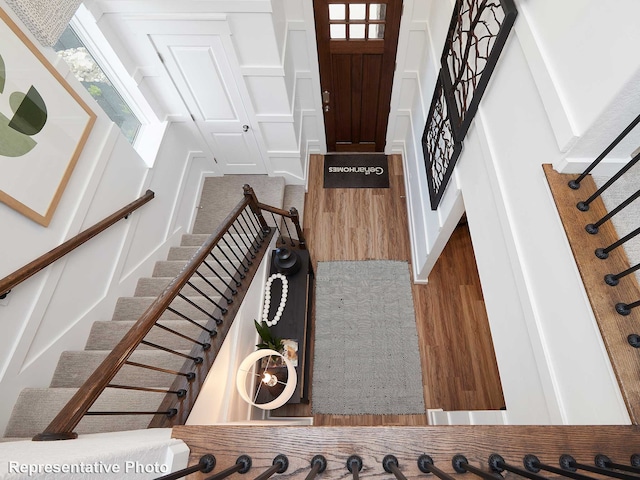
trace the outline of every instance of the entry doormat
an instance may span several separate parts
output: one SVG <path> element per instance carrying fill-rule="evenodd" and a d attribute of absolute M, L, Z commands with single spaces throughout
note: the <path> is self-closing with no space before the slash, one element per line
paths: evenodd
<path fill-rule="evenodd" d="M 340 154 L 336 155 L 326 155 L 324 158 L 324 188 L 389 188 L 389 176 L 387 155 L 382 154 Z"/>
<path fill-rule="evenodd" d="M 417 332 L 408 263 L 398 261 L 339 261 L 318 263 L 316 279 L 316 313 L 312 392 L 312 413 L 317 414 L 425 414 L 422 376 Z"/>

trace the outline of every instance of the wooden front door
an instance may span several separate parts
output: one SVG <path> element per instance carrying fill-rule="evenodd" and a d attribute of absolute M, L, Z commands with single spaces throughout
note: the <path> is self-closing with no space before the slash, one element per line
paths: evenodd
<path fill-rule="evenodd" d="M 314 0 L 314 6 L 323 104 L 328 151 L 380 152 L 384 150 L 390 103 L 400 20 L 403 0 Z"/>

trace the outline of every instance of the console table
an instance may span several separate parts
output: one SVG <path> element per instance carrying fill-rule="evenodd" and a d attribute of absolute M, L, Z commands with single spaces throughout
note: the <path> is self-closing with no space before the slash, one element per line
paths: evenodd
<path fill-rule="evenodd" d="M 308 393 L 309 389 L 308 383 L 310 363 L 308 356 L 310 351 L 310 327 L 309 323 L 311 315 L 314 283 L 314 274 L 308 250 L 303 250 L 286 247 L 298 254 L 302 263 L 300 269 L 296 274 L 287 276 L 288 284 L 288 291 L 287 302 L 279 322 L 270 328 L 275 337 L 297 341 L 298 345 L 297 385 L 293 395 L 287 403 L 308 403 L 309 399 Z M 271 289 L 272 301 L 270 306 L 269 319 L 274 318 L 282 291 L 282 282 L 274 281 Z M 261 388 L 258 398 L 261 404 L 273 400 L 277 395 L 273 396 L 267 388 Z M 274 264 L 275 250 L 271 254 L 270 274 L 278 273 Z M 279 368 L 278 375 L 286 372 L 286 368 Z"/>

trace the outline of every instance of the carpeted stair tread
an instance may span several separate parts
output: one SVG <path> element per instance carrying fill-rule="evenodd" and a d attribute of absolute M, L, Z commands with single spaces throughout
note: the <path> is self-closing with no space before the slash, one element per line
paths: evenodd
<path fill-rule="evenodd" d="M 180 273 L 186 264 L 186 260 L 174 260 L 172 261 L 162 261 L 156 262 L 152 275 L 154 277 L 175 277 Z M 225 270 L 213 259 L 209 258 L 208 263 L 222 276 L 227 276 Z M 206 277 L 215 277 L 214 273 L 205 265 L 203 265 L 198 268 L 198 272 L 199 272 Z M 222 265 L 228 272 L 233 274 L 235 271 L 231 263 L 225 259 L 220 258 L 220 262 Z"/>
<path fill-rule="evenodd" d="M 297 209 L 299 216 L 299 220 L 301 227 L 303 224 L 303 220 L 305 196 L 305 186 L 301 185 L 287 185 L 284 192 L 283 209 L 289 211 L 293 206 Z"/>
<path fill-rule="evenodd" d="M 88 351 L 67 351 L 62 353 L 50 385 L 51 388 L 79 388 L 89 376 L 95 371 L 110 352 L 106 351 Z M 122 385 L 131 385 L 148 387 L 169 388 L 175 379 L 175 375 L 125 364 L 111 383 Z M 166 352 L 157 350 L 140 350 L 132 353 L 128 360 L 133 362 L 176 371 L 180 371 L 186 359 L 182 357 Z M 180 353 L 189 354 L 190 350 L 184 350 Z"/>
<path fill-rule="evenodd" d="M 114 348 L 122 338 L 134 325 L 135 321 L 98 321 L 93 324 L 85 349 L 86 350 L 110 350 Z M 186 350 L 191 349 L 193 343 L 174 334 L 157 327 L 153 327 L 145 337 L 145 340 L 174 350 Z M 203 330 L 195 325 L 183 320 L 162 320 L 159 323 L 191 338 L 197 339 Z M 139 349 L 153 349 L 153 347 L 140 344 Z M 203 320 L 200 324 L 205 325 Z"/>
<path fill-rule="evenodd" d="M 186 261 L 190 260 L 200 247 L 196 246 L 187 246 L 185 247 L 171 247 L 167 259 L 170 260 L 179 260 Z M 225 254 L 235 263 L 237 260 L 233 252 L 235 252 L 241 260 L 245 254 L 233 245 L 231 249 L 225 245 L 221 247 L 221 249 L 216 248 L 214 251 L 214 255 L 220 260 L 226 260 Z M 215 260 L 211 259 L 211 261 L 215 263 Z"/>
<path fill-rule="evenodd" d="M 181 238 L 180 246 L 199 246 L 203 245 L 210 235 L 206 234 L 184 234 Z M 225 238 L 231 245 L 235 239 L 239 243 L 243 240 L 246 244 L 250 244 L 256 237 L 252 230 L 251 234 L 242 233 L 238 235 L 225 236 Z M 246 232 L 246 226 L 242 225 L 244 226 Z"/>
<path fill-rule="evenodd" d="M 50 422 L 78 389 L 72 388 L 28 388 L 21 391 L 5 432 L 5 436 L 14 437 L 31 437 L 43 431 Z M 157 411 L 165 395 L 164 393 L 145 392 L 108 388 L 101 395 L 89 411 Z M 74 430 L 80 434 L 128 430 L 145 429 L 153 417 L 152 415 L 128 415 L 124 416 L 85 416 Z"/>
<path fill-rule="evenodd" d="M 180 292 L 188 297 L 201 295 L 193 287 L 208 295 L 215 297 L 220 297 L 220 295 L 212 286 L 216 287 L 220 292 L 225 293 L 231 280 L 229 277 L 223 277 L 223 281 L 216 277 L 208 278 L 206 281 L 196 276 L 189 281 L 194 286 L 186 285 Z M 137 297 L 156 297 L 161 294 L 173 279 L 173 277 L 154 277 L 152 278 L 143 278 L 139 279 L 134 295 Z"/>
<path fill-rule="evenodd" d="M 200 234 L 213 232 L 232 210 L 242 200 L 243 184 L 249 184 L 254 190 L 259 202 L 276 207 L 281 208 L 283 203 L 285 184 L 284 177 L 269 177 L 265 175 L 228 175 L 221 177 L 209 177 L 205 179 L 200 202 L 201 207 L 198 211 L 192 233 Z M 271 219 L 265 216 L 268 223 L 274 223 Z"/>
<path fill-rule="evenodd" d="M 138 319 L 156 299 L 156 297 L 122 297 L 117 300 L 112 319 L 114 321 L 134 321 Z M 175 298 L 171 304 L 171 308 L 193 320 L 204 320 L 209 318 L 207 315 L 181 298 Z M 205 298 L 201 296 L 188 298 L 216 318 L 220 318 L 220 310 Z M 163 320 L 179 320 L 182 318 L 167 309 L 160 318 Z M 212 299 L 222 306 L 226 306 L 226 301 L 222 300 L 218 297 Z"/>

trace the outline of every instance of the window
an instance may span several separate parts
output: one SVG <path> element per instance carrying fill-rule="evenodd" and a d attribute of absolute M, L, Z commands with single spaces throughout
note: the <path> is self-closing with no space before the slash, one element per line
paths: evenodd
<path fill-rule="evenodd" d="M 133 144 L 140 129 L 141 123 L 100 66 L 70 25 L 63 33 L 61 37 L 54 47 L 59 56 L 65 60 L 74 76 L 79 80 L 113 122 L 117 124 L 128 141 Z"/>
<path fill-rule="evenodd" d="M 333 3 L 329 5 L 330 37 L 333 40 L 380 40 L 384 39 L 385 30 L 386 10 L 387 5 L 380 3 L 355 3 L 351 4 L 341 3 Z"/>

